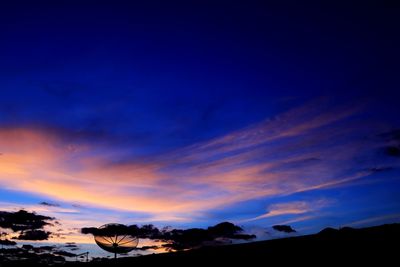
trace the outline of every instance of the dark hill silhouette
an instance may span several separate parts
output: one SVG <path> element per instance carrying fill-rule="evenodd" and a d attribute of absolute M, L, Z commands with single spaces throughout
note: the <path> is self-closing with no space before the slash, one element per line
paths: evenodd
<path fill-rule="evenodd" d="M 317 234 L 322 235 L 327 235 L 327 236 L 331 235 L 335 235 L 337 234 L 339 230 L 338 229 L 330 228 L 332 227 L 328 227 L 324 229 Z"/>
<path fill-rule="evenodd" d="M 392 224 L 360 229 L 355 229 L 347 227 L 339 229 L 327 228 L 317 234 L 311 235 L 240 244 L 212 247 L 207 247 L 186 251 L 119 259 L 115 262 L 108 260 L 101 262 L 94 262 L 86 264 L 72 263 L 67 266 L 108 266 L 116 264 L 120 266 L 136 266 L 140 265 L 151 266 L 188 266 L 192 264 L 200 264 L 209 265 L 218 263 L 225 266 L 241 263 L 248 265 L 270 265 L 278 263 L 285 265 L 301 266 L 305 265 L 322 266 L 333 264 L 342 266 L 351 263 L 357 266 L 361 264 L 377 264 L 374 266 L 392 266 L 398 259 L 398 247 L 400 240 L 400 224 Z"/>
<path fill-rule="evenodd" d="M 271 266 L 317 266 L 345 266 L 349 264 L 357 266 L 395 266 L 398 261 L 398 246 L 400 239 L 400 224 L 392 224 L 360 229 L 346 228 L 337 229 L 327 228 L 317 234 L 311 235 L 231 245 L 208 247 L 186 251 L 135 257 L 121 258 L 114 260 L 105 259 L 100 261 L 87 263 L 71 262 L 63 264 L 63 266 L 74 267 L 88 266 L 86 267 L 117 266 L 121 267 L 128 266 L 179 266 L 218 265 L 225 266 L 241 264 L 248 266 L 256 265 Z M 8 262 L 1 266 L 19 266 L 22 262 Z"/>

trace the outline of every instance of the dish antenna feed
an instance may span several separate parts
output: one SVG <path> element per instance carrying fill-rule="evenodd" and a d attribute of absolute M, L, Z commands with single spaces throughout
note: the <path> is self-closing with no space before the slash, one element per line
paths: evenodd
<path fill-rule="evenodd" d="M 107 224 L 102 226 L 98 228 L 98 230 L 94 236 L 95 241 L 98 246 L 107 252 L 114 253 L 114 258 L 117 258 L 117 254 L 121 254 L 130 252 L 138 246 L 139 240 L 136 236 L 129 234 L 128 227 L 122 224 L 118 224 L 112 223 L 114 224 Z"/>

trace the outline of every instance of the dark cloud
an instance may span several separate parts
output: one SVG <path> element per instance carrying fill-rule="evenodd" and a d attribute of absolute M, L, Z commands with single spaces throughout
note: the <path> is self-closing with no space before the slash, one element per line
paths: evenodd
<path fill-rule="evenodd" d="M 248 240 L 257 237 L 254 235 L 243 234 L 243 229 L 229 222 L 224 222 L 206 229 L 194 228 L 182 230 L 183 229 L 168 229 L 160 230 L 152 225 L 145 225 L 141 227 L 134 225 L 127 226 L 121 225 L 111 225 L 108 227 L 100 229 L 94 227 L 82 228 L 81 231 L 84 234 L 102 235 L 106 236 L 123 235 L 129 234 L 141 238 L 146 238 L 156 240 L 161 240 L 168 243 L 163 246 L 174 250 L 179 250 L 201 246 L 208 241 L 213 241 L 220 238 Z"/>
<path fill-rule="evenodd" d="M 287 225 L 275 225 L 274 224 L 273 229 L 280 232 L 291 233 L 296 232 L 291 226 Z"/>
<path fill-rule="evenodd" d="M 389 171 L 393 169 L 393 167 L 375 167 L 367 169 L 369 172 L 373 173 L 377 173 L 382 172 Z"/>
<path fill-rule="evenodd" d="M 388 146 L 384 148 L 384 151 L 386 155 L 394 157 L 400 157 L 400 148 L 397 146 Z"/>
<path fill-rule="evenodd" d="M 378 136 L 382 138 L 386 141 L 387 145 L 388 146 L 383 147 L 383 152 L 387 155 L 393 157 L 400 157 L 400 129 L 395 129 L 390 131 L 379 134 Z"/>
<path fill-rule="evenodd" d="M 23 231 L 18 237 L 12 238 L 15 239 L 22 240 L 26 240 L 39 241 L 46 240 L 50 237 L 51 233 L 43 230 L 26 230 L 28 231 Z"/>
<path fill-rule="evenodd" d="M 378 135 L 388 141 L 400 141 L 400 129 L 396 129 L 392 130 Z"/>
<path fill-rule="evenodd" d="M 52 203 L 43 201 L 44 202 L 40 202 L 39 205 L 47 206 L 52 207 L 59 207 L 60 205 L 56 203 Z"/>

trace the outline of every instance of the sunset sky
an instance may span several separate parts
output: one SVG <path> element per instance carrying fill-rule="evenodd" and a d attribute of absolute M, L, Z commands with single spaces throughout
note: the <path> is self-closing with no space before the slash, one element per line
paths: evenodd
<path fill-rule="evenodd" d="M 66 241 L 86 242 L 89 236 L 79 236 L 77 228 L 114 222 L 179 227 L 204 227 L 228 220 L 254 232 L 278 224 L 289 224 L 301 233 L 312 233 L 327 227 L 353 226 L 360 227 L 400 221 L 400 111 L 399 52 L 400 42 L 398 9 L 388 4 L 349 5 L 344 9 L 336 5 L 296 5 L 263 4 L 252 1 L 185 1 L 143 1 L 139 3 L 88 1 L 10 1 L 0 4 L 0 211 L 15 211 L 21 208 L 56 217 L 60 224 L 56 226 Z"/>

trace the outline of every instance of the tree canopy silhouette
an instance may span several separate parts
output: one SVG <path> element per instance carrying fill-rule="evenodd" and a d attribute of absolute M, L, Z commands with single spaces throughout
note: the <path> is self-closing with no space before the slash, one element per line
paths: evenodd
<path fill-rule="evenodd" d="M 39 215 L 33 212 L 29 212 L 24 210 L 21 210 L 16 212 L 12 212 L 0 211 L 0 228 L 8 229 L 20 234 L 13 239 L 24 240 L 47 240 L 52 232 L 43 231 L 43 227 L 47 225 L 51 225 L 50 221 L 54 221 L 54 218 L 42 215 Z"/>
<path fill-rule="evenodd" d="M 16 242 L 12 241 L 11 241 L 7 239 L 1 240 L 0 238 L 0 245 L 9 246 L 10 246 L 16 245 Z"/>
<path fill-rule="evenodd" d="M 102 235 L 106 236 L 115 234 L 116 231 L 120 234 L 126 234 L 133 235 L 140 238 L 146 238 L 154 240 L 161 240 L 166 242 L 164 247 L 175 250 L 181 250 L 201 246 L 207 241 L 214 241 L 219 238 L 234 239 L 249 240 L 255 238 L 255 235 L 244 234 L 242 228 L 231 223 L 227 222 L 225 222 L 209 227 L 206 229 L 195 228 L 185 229 L 160 230 L 151 224 L 140 226 L 135 225 L 125 226 L 117 226 L 119 229 L 115 229 L 116 225 L 109 228 L 105 228 L 101 229 L 93 227 L 82 228 L 81 231 L 84 234 Z"/>
<path fill-rule="evenodd" d="M 292 233 L 297 231 L 295 230 L 290 226 L 288 225 L 274 225 L 273 228 L 274 230 L 287 233 Z"/>
<path fill-rule="evenodd" d="M 49 237 L 51 233 L 51 232 L 40 230 L 27 230 L 27 231 L 20 232 L 22 233 L 17 237 L 12 239 L 25 240 L 47 240 Z"/>

